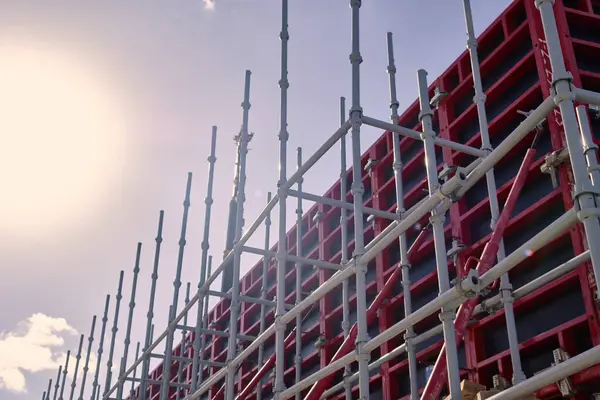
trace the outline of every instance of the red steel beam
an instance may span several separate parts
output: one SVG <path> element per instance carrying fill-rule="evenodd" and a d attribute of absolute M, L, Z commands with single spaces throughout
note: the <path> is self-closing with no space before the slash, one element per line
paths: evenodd
<path fill-rule="evenodd" d="M 383 287 L 367 310 L 367 324 L 371 324 L 377 318 L 377 314 L 379 309 L 385 300 L 389 298 L 397 281 L 401 276 L 401 268 L 396 268 L 390 276 Z M 333 362 L 344 356 L 353 350 L 357 334 L 357 324 L 355 323 L 352 327 L 348 335 L 330 361 Z M 331 384 L 333 379 L 333 375 L 329 375 L 315 383 L 310 390 L 304 400 L 318 400 L 322 394 Z M 408 260 L 418 251 L 425 240 L 426 240 L 429 233 L 429 228 L 425 227 L 419 234 L 410 248 L 408 252 Z"/>
<path fill-rule="evenodd" d="M 535 149 L 530 148 L 527 152 L 510 191 L 503 210 L 500 216 L 497 224 L 490 238 L 483 251 L 481 258 L 478 262 L 476 269 L 480 275 L 488 271 L 492 266 L 495 261 L 501 239 L 510 219 L 520 193 L 526 182 L 527 176 L 536 154 Z M 422 394 L 421 399 L 430 399 L 439 398 L 442 390 L 447 381 L 446 344 L 445 342 L 437 359 L 433 370 Z M 466 330 L 478 301 L 478 297 L 468 300 L 460 306 L 454 324 L 456 332 L 456 346 L 459 346 L 463 339 Z"/>

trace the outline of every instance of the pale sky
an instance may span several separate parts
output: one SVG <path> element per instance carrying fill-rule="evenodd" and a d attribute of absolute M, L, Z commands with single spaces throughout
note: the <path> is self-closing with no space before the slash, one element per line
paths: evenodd
<path fill-rule="evenodd" d="M 137 341 L 143 341 L 158 212 L 165 209 L 164 239 L 154 320 L 162 332 L 171 302 L 187 171 L 194 172 L 180 300 L 184 298 L 185 282 L 198 282 L 211 125 L 219 126 L 210 253 L 219 261 L 222 257 L 235 154 L 234 136 L 240 129 L 244 71 L 252 70 L 250 131 L 255 133 L 248 156 L 245 226 L 249 226 L 264 206 L 267 191 L 275 191 L 278 169 L 280 9 L 279 0 L 217 0 L 214 9 L 207 9 L 202 0 L 158 1 L 0 0 L 0 122 L 0 158 L 0 276 L 0 400 L 39 399 L 67 349 L 76 350 L 79 332 L 88 335 L 93 314 L 98 315 L 95 350 L 106 293 L 111 294 L 111 321 L 119 271 L 126 271 L 115 362 L 119 365 L 137 241 L 143 242 L 130 361 Z M 425 68 L 433 81 L 465 48 L 464 20 L 461 0 L 364 0 L 362 10 L 362 103 L 365 114 L 387 121 L 389 106 L 387 75 L 386 31 L 394 33 L 401 111 L 416 98 L 416 69 Z M 295 171 L 295 149 L 302 145 L 306 159 L 339 125 L 339 96 L 350 96 L 350 14 L 347 0 L 290 0 L 289 115 L 288 171 Z M 339 175 L 338 146 L 305 179 L 304 189 L 321 195 Z M 509 0 L 472 0 L 477 35 L 509 4 Z M 361 140 L 365 149 L 382 133 L 365 127 Z M 259 230 L 250 243 L 262 247 L 263 229 Z M 257 258 L 247 257 L 242 273 L 250 269 Z M 288 222 L 296 218 L 291 206 Z M 109 327 L 105 341 L 105 366 Z M 91 391 L 91 376 L 86 386 Z"/>

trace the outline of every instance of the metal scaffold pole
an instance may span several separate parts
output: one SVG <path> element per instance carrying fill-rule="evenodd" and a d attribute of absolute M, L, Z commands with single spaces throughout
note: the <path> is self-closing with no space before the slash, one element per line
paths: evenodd
<path fill-rule="evenodd" d="M 598 154 L 598 146 L 595 144 L 590 125 L 587 112 L 585 106 L 579 105 L 581 106 L 576 107 L 576 111 L 581 133 L 581 139 L 588 169 L 592 183 L 596 189 L 600 188 L 600 167 L 598 163 L 597 152 Z M 600 197 L 597 196 L 597 204 Z"/>
<path fill-rule="evenodd" d="M 43 397 L 46 400 L 50 400 L 51 391 L 52 385 L 53 380 L 51 378 L 48 383 L 48 387 L 46 391 L 44 392 Z"/>
<path fill-rule="evenodd" d="M 204 350 L 205 352 L 207 333 L 202 335 L 201 345 L 199 349 L 198 360 L 200 367 L 198 375 L 198 383 L 201 383 L 203 378 L 203 372 Z M 209 307 L 208 300 L 205 296 L 204 313 L 202 319 L 202 329 L 206 329 L 208 326 L 208 309 Z M 207 269 L 206 267 L 207 276 L 210 276 L 212 268 L 212 263 L 213 257 L 208 255 Z"/>
<path fill-rule="evenodd" d="M 98 347 L 97 352 L 97 357 L 94 378 L 92 385 L 92 392 L 90 400 L 95 400 L 97 391 L 99 391 L 99 377 L 101 366 L 102 355 L 104 350 L 103 348 L 107 322 L 108 322 L 108 315 L 110 303 L 110 295 L 106 296 L 104 312 L 101 322 L 102 322 L 100 335 Z"/>
<path fill-rule="evenodd" d="M 352 71 L 352 105 L 350 111 L 352 146 L 352 161 L 353 181 L 351 186 L 354 208 L 354 236 L 355 245 L 353 257 L 353 261 L 355 268 L 357 325 L 358 331 L 356 341 L 356 354 L 359 370 L 359 395 L 361 400 L 369 400 L 369 376 L 368 365 L 371 353 L 363 347 L 368 340 L 368 328 L 366 314 L 366 276 L 368 261 L 363 261 L 362 256 L 365 250 L 364 241 L 364 228 L 363 203 L 364 187 L 362 181 L 362 171 L 360 137 L 362 110 L 360 99 L 360 66 L 362 59 L 360 52 L 360 16 L 361 0 L 350 0 L 351 9 L 352 49 L 350 60 Z"/>
<path fill-rule="evenodd" d="M 488 120 L 485 106 L 486 96 L 483 90 L 478 53 L 477 49 L 478 43 L 475 36 L 470 0 L 463 0 L 463 4 L 467 31 L 467 45 L 470 55 L 472 74 L 475 93 L 474 102 L 477 108 L 481 140 L 482 144 L 481 149 L 487 156 L 492 150 L 488 128 Z M 513 383 L 518 383 L 527 378 L 522 369 L 513 304 L 512 287 L 508 275 L 502 275 L 500 283 L 500 293 L 505 315 L 508 339 L 513 371 Z M 496 227 L 499 216 L 499 208 L 494 170 L 492 167 L 486 174 L 486 180 L 491 213 L 491 226 L 492 232 Z M 497 261 L 503 260 L 506 256 L 503 238 L 498 245 Z"/>
<path fill-rule="evenodd" d="M 433 131 L 433 111 L 430 106 L 427 81 L 427 72 L 421 69 L 418 73 L 418 82 L 420 111 L 420 118 L 422 126 L 422 134 L 425 151 L 425 163 L 427 171 L 427 176 L 429 196 L 434 196 L 439 187 L 436 155 L 433 140 L 437 133 Z M 460 376 L 457 347 L 455 341 L 455 331 L 453 322 L 456 315 L 453 307 L 443 306 L 440 315 L 443 327 L 444 338 L 446 345 L 448 377 L 451 399 L 456 400 L 462 399 L 460 387 Z M 439 291 L 440 295 L 450 290 L 447 254 L 444 233 L 444 224 L 446 216 L 445 208 L 432 209 L 430 220 L 433 232 Z"/>
<path fill-rule="evenodd" d="M 214 171 L 216 162 L 216 151 L 217 127 L 213 125 L 211 137 L 211 147 L 210 154 L 207 160 L 209 165 L 208 173 L 207 190 L 205 200 L 205 208 L 203 237 L 201 247 L 202 251 L 201 256 L 201 268 L 198 286 L 199 294 L 197 310 L 196 327 L 194 334 L 193 354 L 191 384 L 191 393 L 197 389 L 198 382 L 202 383 L 203 371 L 204 367 L 198 363 L 203 357 L 204 346 L 202 340 L 205 336 L 201 331 L 204 326 L 204 320 L 203 315 L 205 306 L 208 309 L 208 298 L 200 290 L 205 282 L 207 274 L 208 253 L 210 246 L 209 236 L 210 232 L 211 213 L 213 202 Z"/>
<path fill-rule="evenodd" d="M 68 367 L 71 353 L 70 349 L 66 354 L 66 359 L 64 367 L 62 374 L 62 377 L 60 389 L 59 400 L 63 400 L 64 398 L 64 392 L 66 385 L 66 380 L 68 373 Z"/>
<path fill-rule="evenodd" d="M 136 381 L 137 367 L 133 372 L 133 379 L 131 380 L 130 395 L 129 399 L 132 400 L 135 398 L 135 385 Z M 137 359 L 139 356 L 140 346 L 140 342 L 136 342 L 136 347 L 135 358 Z"/>
<path fill-rule="evenodd" d="M 162 234 L 164 218 L 164 211 L 160 210 L 159 215 L 157 235 L 155 239 L 155 251 L 153 264 L 153 268 L 151 276 L 151 284 L 149 300 L 149 305 L 147 313 L 147 320 L 145 338 L 143 353 L 147 350 L 152 342 L 152 337 L 154 310 L 155 295 L 158 277 L 158 272 L 162 239 L 163 241 Z M 147 392 L 147 378 L 149 374 L 150 360 L 149 354 L 143 357 L 141 379 L 139 392 L 140 400 L 146 400 Z"/>
<path fill-rule="evenodd" d="M 163 368 L 163 372 L 161 394 L 161 398 L 168 399 L 170 394 L 171 380 L 172 380 L 170 367 L 173 355 L 174 332 L 176 328 L 173 322 L 175 321 L 179 299 L 179 293 L 181 285 L 181 278 L 186 240 L 187 227 L 190 204 L 190 197 L 192 181 L 192 172 L 188 173 L 185 195 L 180 237 L 178 245 L 178 254 L 175 277 L 173 284 L 173 300 L 169 312 L 168 318 L 169 324 L 164 353 L 164 365 L 169 367 Z M 122 377 L 125 371 L 123 368 Z"/>
<path fill-rule="evenodd" d="M 125 372 L 127 363 L 129 348 L 131 341 L 131 331 L 133 322 L 135 306 L 135 302 L 137 287 L 138 277 L 140 269 L 140 262 L 142 246 L 142 243 L 138 243 L 137 246 L 134 266 L 133 271 L 131 291 L 130 295 L 129 310 L 125 334 L 123 355 L 121 359 L 120 370 L 117 380 L 117 399 L 122 400 L 125 382 Z"/>
<path fill-rule="evenodd" d="M 347 179 L 348 175 L 346 157 L 347 157 L 346 134 L 340 138 L 340 200 L 346 202 L 348 190 L 347 185 Z M 345 341 L 349 337 L 350 331 L 350 324 L 349 283 L 348 278 L 342 281 L 342 327 Z M 340 264 L 343 265 L 348 262 L 348 220 L 346 209 L 340 208 L 340 229 L 341 251 L 341 257 Z M 350 383 L 347 379 L 351 372 L 350 366 L 346 366 L 344 370 L 343 380 L 344 384 L 344 389 L 346 400 L 352 400 L 352 387 Z M 346 114 L 345 97 L 340 97 L 340 127 L 346 122 Z"/>
<path fill-rule="evenodd" d="M 89 363 L 92 352 L 92 348 L 94 339 L 94 335 L 97 317 L 94 314 L 92 321 L 91 329 L 90 330 L 90 334 L 88 338 L 88 348 L 86 354 L 85 363 L 84 363 L 82 379 L 81 383 L 80 392 L 78 400 L 83 400 L 87 378 L 87 374 L 89 370 Z"/>
<path fill-rule="evenodd" d="M 188 315 L 186 314 L 183 320 L 183 325 L 184 327 L 181 331 L 180 351 L 179 354 L 177 378 L 176 400 L 180 400 L 182 393 L 182 386 L 186 384 L 183 381 L 184 365 L 187 361 L 188 357 L 186 353 L 188 332 L 187 328 L 188 324 Z M 190 301 L 190 296 L 191 284 L 189 281 L 186 285 L 186 291 L 184 303 L 187 307 Z M 134 369 L 134 374 L 136 372 Z M 186 361 L 183 361 L 184 358 Z M 137 354 L 136 357 L 137 360 Z"/>
<path fill-rule="evenodd" d="M 103 394 L 103 398 L 106 398 L 111 387 L 112 371 L 114 352 L 116 337 L 118 329 L 118 323 L 121 299 L 122 299 L 122 289 L 124 277 L 124 271 L 120 271 L 118 287 L 116 297 L 116 301 L 114 317 L 113 324 L 111 331 L 111 339 L 107 364 L 106 379 L 104 387 L 106 392 Z M 76 363 L 75 373 L 74 378 L 75 378 L 77 372 L 77 368 L 79 361 L 79 356 Z"/>
<path fill-rule="evenodd" d="M 393 166 L 396 194 L 396 212 L 401 219 L 406 211 L 404 201 L 403 176 L 402 178 L 403 168 L 400 146 L 400 135 L 392 131 L 394 161 Z M 406 316 L 412 314 L 412 306 L 410 272 L 410 261 L 408 255 L 408 247 L 406 233 L 402 233 L 399 238 L 400 260 L 400 265 L 402 276 L 402 283 L 404 298 L 404 312 Z M 399 103 L 397 98 L 396 79 L 396 69 L 393 48 L 393 36 L 391 32 L 388 32 L 387 37 L 389 85 L 390 95 L 391 123 L 397 124 L 399 116 L 398 111 Z M 413 327 L 408 328 L 405 334 L 406 351 L 408 358 L 410 386 L 411 400 L 418 400 L 417 362 L 414 348 L 413 341 L 415 335 Z"/>
<path fill-rule="evenodd" d="M 295 357 L 295 382 L 297 383 L 301 381 L 302 373 L 302 315 L 296 315 L 296 324 L 295 347 L 296 352 Z M 303 234 L 303 221 L 302 199 L 299 195 L 297 199 L 297 218 L 296 231 L 297 235 L 296 250 L 296 254 L 299 258 L 303 256 L 302 240 Z M 302 300 L 302 263 L 298 261 L 295 265 L 296 271 L 296 305 Z M 300 169 L 302 164 L 302 150 L 299 146 L 297 150 L 297 168 Z M 302 189 L 303 177 L 297 182 L 297 189 L 299 193 L 302 193 Z M 295 399 L 297 400 L 301 400 L 301 394 L 296 392 Z"/>
<path fill-rule="evenodd" d="M 84 336 L 83 333 L 80 337 L 79 343 L 78 350 L 76 354 L 76 361 L 73 376 L 71 383 L 71 388 L 70 393 L 69 400 L 73 400 L 75 395 L 75 391 L 77 383 L 77 379 L 79 367 L 79 365 L 81 358 L 82 347 L 83 347 Z"/>
<path fill-rule="evenodd" d="M 57 397 L 60 385 L 60 380 L 62 369 L 62 365 L 60 365 L 58 370 L 54 388 L 53 400 L 57 400 Z"/>
<path fill-rule="evenodd" d="M 261 299 L 266 300 L 268 291 L 268 270 L 271 258 L 270 256 L 263 256 L 262 263 L 261 286 Z M 268 252 L 270 244 L 270 234 L 271 220 L 270 213 L 268 213 L 265 219 L 265 227 L 264 250 Z M 259 335 L 263 333 L 265 329 L 266 320 L 266 305 L 261 303 L 259 329 Z M 264 362 L 264 344 L 261 344 L 258 350 L 258 368 L 260 370 Z M 256 392 L 257 400 L 262 400 L 262 388 L 263 380 L 260 378 L 256 387 Z M 268 191 L 267 196 L 267 204 L 271 201 L 272 193 Z"/>
<path fill-rule="evenodd" d="M 236 232 L 233 247 L 233 284 L 231 292 L 229 334 L 227 356 L 227 371 L 225 391 L 227 400 L 233 400 L 235 395 L 235 379 L 237 372 L 237 366 L 233 365 L 231 361 L 235 358 L 238 338 L 238 320 L 240 308 L 240 302 L 239 298 L 240 288 L 240 273 L 242 250 L 240 243 L 242 235 L 244 221 L 243 217 L 245 197 L 246 171 L 246 161 L 250 136 L 248 129 L 248 122 L 250 106 L 250 82 L 251 72 L 247 70 L 245 76 L 245 81 L 244 100 L 242 104 L 243 114 L 242 126 L 239 137 L 239 181 L 237 189 Z"/>
<path fill-rule="evenodd" d="M 558 105 L 562 116 L 566 143 L 569 153 L 574 182 L 573 195 L 578 213 L 578 217 L 583 224 L 590 253 L 595 279 L 596 287 L 600 288 L 600 240 L 600 210 L 596 201 L 600 189 L 591 182 L 587 169 L 575 112 L 573 99 L 575 95 L 572 84 L 572 76 L 566 69 L 553 7 L 555 0 L 535 0 L 535 4 L 540 13 L 543 27 L 546 38 L 552 73 L 554 102 Z"/>
<path fill-rule="evenodd" d="M 287 211 L 286 205 L 288 188 L 285 184 L 287 178 L 287 143 L 289 135 L 287 124 L 287 103 L 289 83 L 288 78 L 288 43 L 289 39 L 288 24 L 288 0 L 281 0 L 281 13 L 282 17 L 280 37 L 281 43 L 281 74 L 279 82 L 280 92 L 280 102 L 279 153 L 279 172 L 277 193 L 279 208 L 279 225 L 277 251 L 276 291 L 275 330 L 275 353 L 276 357 L 275 364 L 274 400 L 280 400 L 280 395 L 285 389 L 284 377 L 285 369 L 285 335 L 286 325 L 281 319 L 286 314 L 285 301 L 285 286 L 287 243 L 286 221 Z M 303 176 L 299 174 L 297 181 Z"/>

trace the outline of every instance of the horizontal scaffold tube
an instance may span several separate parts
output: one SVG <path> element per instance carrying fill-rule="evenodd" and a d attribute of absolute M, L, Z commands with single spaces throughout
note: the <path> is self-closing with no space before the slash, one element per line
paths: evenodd
<path fill-rule="evenodd" d="M 425 199 L 419 206 L 414 208 L 412 213 L 406 213 L 402 220 L 394 222 L 374 239 L 375 245 L 366 247 L 366 252 L 361 257 L 361 262 L 367 264 L 402 234 L 408 230 L 418 222 L 428 213 L 443 202 L 449 204 L 453 201 L 449 198 L 456 190 L 460 196 L 476 184 L 484 175 L 518 143 L 528 134 L 556 107 L 552 97 L 548 97 L 518 125 L 513 132 L 485 158 L 474 161 L 476 165 L 466 177 L 460 172 L 442 185 L 438 191 Z M 281 323 L 288 324 L 299 314 L 333 290 L 343 281 L 355 273 L 355 261 L 351 260 L 344 269 L 335 273 L 326 281 L 292 309 L 281 317 Z M 254 352 L 263 343 L 275 333 L 275 327 L 273 323 L 253 342 L 233 359 L 231 363 L 236 366 Z M 217 382 L 221 380 L 226 374 L 226 369 L 221 369 L 211 376 L 207 380 L 196 392 L 187 396 L 185 400 L 193 400 L 198 398 Z M 443 306 L 450 300 L 454 301 L 458 300 L 454 291 L 448 291 L 430 303 L 430 307 Z M 393 326 L 398 327 L 406 323 L 413 325 L 434 312 L 435 309 L 423 317 L 421 309 Z M 380 346 L 369 347 L 376 343 L 375 339 L 391 338 L 400 333 L 392 333 L 391 328 L 366 344 L 370 351 Z M 299 169 L 288 181 L 299 178 L 305 169 Z M 347 132 L 349 123 L 345 123 L 336 133 L 343 131 L 341 135 Z M 333 146 L 332 137 L 321 149 Z M 307 161 L 306 165 L 319 154 L 319 151 Z M 224 267 L 225 261 L 232 255 L 230 253 L 219 268 Z M 268 207 L 278 197 L 276 195 Z M 261 215 L 267 213 L 266 208 Z M 385 339 L 383 343 L 390 339 Z M 406 330 L 407 326 L 401 331 Z M 247 234 L 242 239 L 246 238 Z"/>
<path fill-rule="evenodd" d="M 312 201 L 318 203 L 332 206 L 342 208 L 348 210 L 353 210 L 353 204 L 343 201 L 321 196 L 315 195 L 310 193 L 302 192 L 290 189 L 288 192 L 288 195 L 306 200 Z M 364 207 L 363 212 L 374 216 L 391 220 L 398 220 L 399 218 L 398 214 L 386 211 L 376 209 L 368 207 Z"/>
<path fill-rule="evenodd" d="M 591 104 L 598 106 L 600 106 L 600 93 L 578 88 L 574 89 L 576 100 L 582 103 Z"/>
<path fill-rule="evenodd" d="M 513 296 L 515 300 L 521 299 L 522 298 L 536 290 L 578 268 L 581 264 L 590 260 L 590 253 L 588 249 L 582 253 L 568 261 L 560 265 L 530 282 L 513 291 Z M 499 294 L 482 302 L 475 308 L 474 315 L 479 314 L 489 309 L 493 309 L 501 303 L 501 298 Z"/>
<path fill-rule="evenodd" d="M 518 197 L 525 184 L 531 166 L 535 158 L 536 151 L 530 148 L 527 152 L 515 179 L 497 223 L 488 243 L 484 247 L 480 260 L 477 265 L 476 269 L 479 274 L 487 272 L 492 266 L 495 260 L 504 232 L 508 225 L 510 218 L 517 202 Z M 431 399 L 438 398 L 447 381 L 446 342 L 442 347 L 424 390 L 421 399 Z M 456 343 L 450 343 L 449 346 L 459 346 L 463 339 L 466 330 L 479 299 L 475 297 L 469 299 L 459 307 L 454 323 L 455 329 Z"/>
<path fill-rule="evenodd" d="M 378 120 L 367 116 L 363 116 L 362 120 L 365 124 L 388 131 L 394 132 L 407 137 L 417 140 L 421 140 L 422 132 L 417 131 L 398 125 Z M 453 150 L 477 157 L 485 157 L 486 153 L 482 150 L 471 147 L 466 145 L 442 138 L 436 137 L 434 140 L 434 144 L 441 147 L 445 147 Z"/>
<path fill-rule="evenodd" d="M 377 317 L 379 309 L 385 300 L 389 298 L 396 283 L 401 278 L 402 272 L 401 268 L 399 265 L 392 273 L 367 310 L 367 325 L 373 323 Z M 357 334 L 357 324 L 354 323 L 348 335 L 329 362 L 333 363 L 353 350 Z M 304 400 L 318 400 L 325 389 L 331 385 L 333 378 L 332 374 L 318 381 L 311 389 L 306 396 Z M 431 230 L 426 227 L 418 235 L 408 252 L 408 259 L 411 260 L 424 242 Z"/>

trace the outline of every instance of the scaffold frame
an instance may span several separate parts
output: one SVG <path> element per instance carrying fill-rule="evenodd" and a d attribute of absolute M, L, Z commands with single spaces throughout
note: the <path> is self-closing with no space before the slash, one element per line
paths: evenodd
<path fill-rule="evenodd" d="M 346 400 L 352 399 L 355 382 L 361 400 L 370 400 L 370 372 L 406 353 L 411 399 L 439 399 L 446 385 L 451 399 L 462 400 L 458 346 L 472 317 L 493 308 L 504 310 L 512 385 L 488 399 L 520 399 L 600 362 L 600 343 L 528 379 L 523 369 L 513 303 L 586 263 L 590 265 L 596 287 L 600 289 L 600 170 L 586 106 L 600 106 L 600 93 L 576 86 L 566 64 L 553 0 L 525 0 L 539 12 L 550 70 L 550 92 L 499 144 L 492 146 L 483 84 L 470 0 L 462 0 L 481 148 L 440 137 L 433 127 L 439 92 L 428 82 L 426 70 L 417 70 L 418 101 L 420 130 L 400 125 L 392 33 L 387 34 L 390 118 L 389 123 L 363 114 L 361 92 L 360 0 L 349 0 L 351 18 L 351 97 L 347 111 L 345 97 L 340 98 L 340 127 L 307 159 L 298 147 L 296 172 L 287 172 L 288 142 L 288 0 L 281 0 L 281 51 L 279 149 L 279 173 L 276 191 L 268 194 L 266 206 L 250 226 L 243 232 L 248 144 L 250 140 L 251 72 L 246 70 L 236 169 L 234 239 L 231 247 L 213 271 L 209 250 L 216 156 L 217 126 L 212 127 L 200 274 L 196 293 L 192 295 L 188 283 L 184 307 L 178 311 L 192 175 L 188 174 L 173 295 L 166 327 L 156 330 L 153 321 L 164 212 L 159 214 L 145 339 L 137 344 L 135 360 L 128 362 L 142 243 L 137 244 L 124 345 L 117 373 L 112 369 L 124 274 L 120 273 L 103 388 L 98 384 L 111 296 L 106 296 L 91 400 L 147 399 L 148 386 L 160 386 L 160 400 L 193 400 L 205 398 L 224 400 L 262 399 L 263 382 L 268 372 L 274 370 L 272 393 L 275 400 L 295 399 L 318 400 L 343 393 Z M 536 128 L 552 114 L 561 118 L 572 186 L 573 206 L 512 252 L 506 252 L 503 237 L 517 200 L 534 162 L 534 145 L 528 150 L 502 207 L 493 168 L 516 146 L 536 134 Z M 452 206 L 485 177 L 492 233 L 479 258 L 464 261 L 464 270 L 451 280 L 448 265 L 454 247 L 448 248 L 444 222 L 453 215 Z M 307 312 L 340 285 L 342 289 L 342 318 L 343 340 L 324 365 L 308 376 L 303 376 L 302 323 Z M 360 132 L 364 125 L 384 130 L 392 134 L 395 212 L 373 206 L 365 206 Z M 340 208 L 341 250 L 340 263 L 303 255 L 303 200 Z M 557 237 L 577 227 L 584 233 L 585 249 L 571 259 L 514 290 L 508 274 L 532 253 L 550 245 Z M 411 297 L 411 261 L 431 232 L 433 238 L 439 294 L 426 304 L 414 308 Z M 407 210 L 404 199 L 402 136 L 423 142 L 428 194 Z M 338 143 L 341 151 L 340 198 L 320 196 L 303 191 L 303 176 Z M 378 293 L 369 305 L 366 278 L 371 262 L 394 242 L 399 248 L 399 266 L 382 283 Z M 404 317 L 371 338 L 369 328 L 398 283 L 402 284 Z M 417 374 L 417 345 L 441 334 L 445 338 L 425 387 L 420 392 Z M 243 253 L 261 255 L 262 285 L 259 298 L 245 295 L 239 286 Z M 247 334 L 237 326 L 242 302 L 260 305 L 260 328 L 257 336 Z M 208 305 L 209 295 L 229 300 L 229 326 L 220 330 L 210 325 Z M 85 356 L 79 399 L 83 400 L 96 320 L 94 315 L 86 355 L 82 354 L 83 334 L 80 339 L 70 397 L 73 400 L 80 359 Z M 436 146 L 467 155 L 474 160 L 466 165 L 439 171 Z M 296 200 L 297 223 L 294 253 L 290 251 L 286 222 L 288 197 Z M 206 355 L 204 350 L 209 336 L 224 338 L 227 342 L 225 363 Z M 322 270 L 324 279 L 311 293 L 303 293 L 302 270 Z M 258 369 L 246 385 L 238 377 L 244 360 L 258 352 Z M 53 398 L 63 398 L 70 354 L 57 373 Z M 211 290 L 211 285 L 229 267 L 233 281 L 231 292 Z M 364 240 L 368 216 L 388 222 L 371 240 Z M 267 294 L 267 273 L 273 259 L 276 264 L 276 297 L 270 301 Z M 289 304 L 286 287 L 287 266 L 291 261 L 295 270 L 295 296 Z M 417 335 L 414 326 L 438 313 L 441 323 Z M 255 248 L 246 244 L 263 223 L 265 227 L 264 248 Z M 161 380 L 151 379 L 149 367 L 152 358 L 161 359 L 164 365 Z M 356 323 L 351 324 L 349 280 L 353 279 L 356 286 Z M 271 247 L 271 212 L 278 211 L 277 247 L 275 252 Z M 372 360 L 372 354 L 402 334 L 402 344 Z M 286 356 L 293 353 L 294 383 L 286 386 Z M 410 246 L 407 240 L 407 232 L 426 218 L 428 222 Z M 351 136 L 351 186 L 347 188 L 347 136 Z M 275 353 L 267 357 L 263 345 L 274 336 Z M 481 297 L 486 289 L 497 285 L 498 293 L 490 298 Z M 274 308 L 274 323 L 266 324 L 266 312 Z M 351 255 L 348 230 L 351 224 L 354 234 Z M 42 399 L 50 400 L 52 378 Z M 343 379 L 334 381 L 334 374 L 343 370 Z M 176 350 L 176 331 L 183 335 Z M 343 197 L 350 188 L 352 203 Z M 349 366 L 355 362 L 359 367 L 354 373 Z"/>

